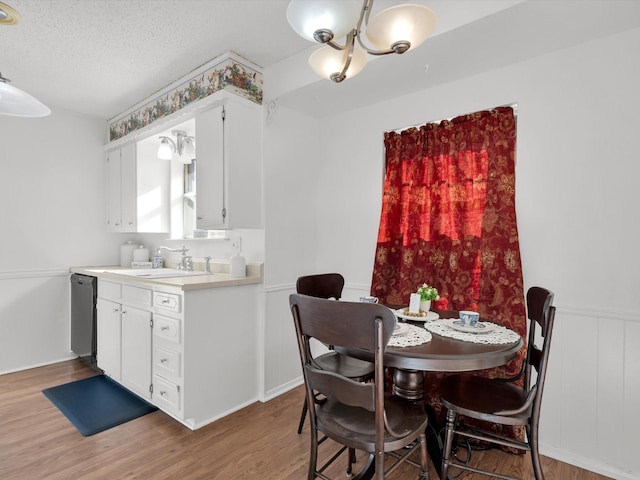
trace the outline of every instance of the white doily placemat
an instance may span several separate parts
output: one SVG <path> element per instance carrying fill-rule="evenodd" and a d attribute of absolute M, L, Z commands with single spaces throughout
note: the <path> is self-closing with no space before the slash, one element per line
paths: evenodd
<path fill-rule="evenodd" d="M 468 333 L 455 330 L 447 325 L 443 320 L 436 320 L 434 321 L 425 323 L 424 328 L 430 332 L 443 336 L 474 343 L 487 344 L 507 344 L 516 342 L 520 339 L 520 335 L 514 331 L 502 326 L 489 322 L 482 323 L 493 325 L 494 329 L 486 333 Z"/>
<path fill-rule="evenodd" d="M 432 337 L 431 333 L 427 331 L 422 327 L 409 324 L 405 324 L 409 327 L 407 333 L 399 335 L 392 336 L 388 344 L 391 347 L 407 347 L 420 345 L 431 341 Z"/>

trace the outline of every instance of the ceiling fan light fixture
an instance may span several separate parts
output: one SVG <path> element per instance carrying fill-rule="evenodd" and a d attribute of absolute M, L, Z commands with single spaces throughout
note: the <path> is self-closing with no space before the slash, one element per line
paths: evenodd
<path fill-rule="evenodd" d="M 43 117 L 50 114 L 51 110 L 34 97 L 27 93 L 9 84 L 10 80 L 4 77 L 0 74 L 0 114 L 23 117 Z"/>
<path fill-rule="evenodd" d="M 0 1 L 0 25 L 14 25 L 20 22 L 21 20 L 20 14 L 10 6 Z"/>

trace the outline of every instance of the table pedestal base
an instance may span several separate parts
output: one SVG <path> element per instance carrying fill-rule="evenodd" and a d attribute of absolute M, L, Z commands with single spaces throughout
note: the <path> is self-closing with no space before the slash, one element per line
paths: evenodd
<path fill-rule="evenodd" d="M 424 392 L 423 385 L 424 379 L 422 371 L 416 370 L 395 369 L 393 376 L 393 386 L 392 390 L 394 395 L 412 401 L 418 401 L 424 399 Z"/>

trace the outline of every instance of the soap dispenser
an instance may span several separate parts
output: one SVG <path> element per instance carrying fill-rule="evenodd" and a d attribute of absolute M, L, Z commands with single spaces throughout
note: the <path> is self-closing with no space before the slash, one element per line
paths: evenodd
<path fill-rule="evenodd" d="M 157 268 L 162 268 L 163 266 L 163 260 L 160 247 L 155 252 L 153 257 L 152 260 L 152 268 L 156 269 Z"/>
<path fill-rule="evenodd" d="M 231 257 L 230 264 L 230 277 L 246 277 L 246 262 L 245 258 L 241 254 L 241 240 L 242 239 L 238 238 L 237 243 L 238 249 L 235 255 Z"/>

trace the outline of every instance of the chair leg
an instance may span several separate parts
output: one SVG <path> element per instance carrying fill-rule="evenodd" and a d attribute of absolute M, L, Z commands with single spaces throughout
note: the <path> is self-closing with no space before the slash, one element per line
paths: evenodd
<path fill-rule="evenodd" d="M 319 432 L 315 431 L 311 433 L 311 437 L 310 456 L 309 463 L 308 480 L 314 480 L 316 477 L 317 464 L 318 448 L 318 433 Z"/>
<path fill-rule="evenodd" d="M 534 425 L 528 433 L 529 437 L 528 442 L 529 440 L 530 451 L 535 479 L 538 480 L 544 480 L 544 475 L 542 470 L 539 456 L 538 441 L 538 430 L 537 425 Z"/>
<path fill-rule="evenodd" d="M 454 411 L 448 409 L 446 419 L 446 432 L 444 445 L 443 450 L 442 462 L 441 471 L 441 480 L 446 480 L 450 464 L 450 460 L 452 451 L 454 432 L 455 423 L 457 415 Z"/>
<path fill-rule="evenodd" d="M 349 448 L 348 451 L 348 464 L 346 474 L 347 477 L 351 477 L 353 471 L 352 467 L 356 462 L 356 458 L 355 449 L 353 448 Z"/>
<path fill-rule="evenodd" d="M 301 415 L 297 432 L 299 434 L 301 434 L 304 424 L 308 408 L 307 400 L 306 396 L 305 396 L 303 405 Z"/>
<path fill-rule="evenodd" d="M 420 480 L 425 479 L 423 480 L 428 480 L 428 460 L 427 445 L 426 434 L 422 434 L 419 438 L 420 446 Z"/>

